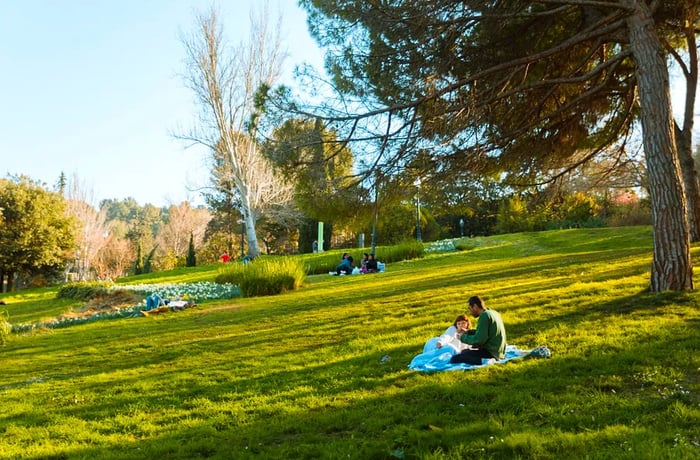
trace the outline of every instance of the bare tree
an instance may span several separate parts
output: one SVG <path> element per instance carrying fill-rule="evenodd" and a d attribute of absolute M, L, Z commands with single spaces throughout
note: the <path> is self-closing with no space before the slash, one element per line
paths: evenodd
<path fill-rule="evenodd" d="M 185 201 L 177 205 L 169 205 L 167 221 L 161 228 L 156 238 L 156 242 L 162 257 L 164 252 L 166 254 L 172 254 L 173 258 L 184 260 L 188 250 L 190 235 L 194 238 L 194 242 L 196 246 L 200 245 L 203 239 L 206 228 L 211 216 L 207 210 L 202 208 L 191 208 L 189 202 Z M 174 263 L 162 268 L 174 268 Z"/>
<path fill-rule="evenodd" d="M 700 183 L 692 152 L 693 148 L 694 110 L 697 97 L 698 73 L 698 54 L 696 34 L 697 23 L 700 16 L 696 2 L 687 2 L 680 14 L 670 19 L 678 36 L 666 38 L 663 42 L 669 54 L 675 61 L 685 81 L 685 95 L 681 121 L 674 120 L 675 138 L 683 179 L 687 201 L 687 207 L 691 241 L 695 242 L 700 241 Z M 683 48 L 683 52 L 677 51 L 676 46 Z"/>
<path fill-rule="evenodd" d="M 129 269 L 133 264 L 135 253 L 133 246 L 130 241 L 117 235 L 115 231 L 110 231 L 105 240 L 105 244 L 98 253 L 96 259 L 93 263 L 94 268 L 100 278 L 109 279 L 115 279 L 127 275 Z"/>
<path fill-rule="evenodd" d="M 64 189 L 64 194 L 67 204 L 67 212 L 74 220 L 76 224 L 76 245 L 72 262 L 67 266 L 67 270 L 75 272 L 80 280 L 92 279 L 94 265 L 107 241 L 106 237 L 109 232 L 109 226 L 106 216 L 106 209 L 97 210 L 94 204 L 94 191 L 80 180 L 75 174 Z"/>
<path fill-rule="evenodd" d="M 266 4 L 256 16 L 252 14 L 249 40 L 234 47 L 226 46 L 222 29 L 214 9 L 197 17 L 196 30 L 190 37 L 183 39 L 187 61 L 186 83 L 194 92 L 201 110 L 198 125 L 188 134 L 179 137 L 210 148 L 215 163 L 226 164 L 225 179 L 230 182 L 245 225 L 250 256 L 256 257 L 259 253 L 256 223 L 264 215 L 285 210 L 292 197 L 292 189 L 274 169 L 272 165 L 262 154 L 255 137 L 253 118 L 255 117 L 255 93 L 262 86 L 272 86 L 280 75 L 284 54 L 281 50 L 280 31 L 281 20 L 272 27 L 267 20 L 269 16 Z"/>

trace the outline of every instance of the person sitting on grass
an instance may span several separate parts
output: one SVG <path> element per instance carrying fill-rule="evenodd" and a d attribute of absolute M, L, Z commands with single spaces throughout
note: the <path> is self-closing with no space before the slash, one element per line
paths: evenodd
<path fill-rule="evenodd" d="M 361 273 L 366 273 L 367 271 L 367 267 L 366 267 L 368 259 L 369 259 L 369 255 L 368 253 L 364 253 L 360 263 L 361 263 L 360 270 Z"/>
<path fill-rule="evenodd" d="M 422 353 L 413 358 L 409 366 L 410 369 L 427 367 L 442 368 L 449 364 L 449 360 L 471 346 L 460 341 L 459 337 L 471 328 L 471 322 L 467 315 L 461 313 L 440 337 L 431 337 L 425 344 Z"/>
<path fill-rule="evenodd" d="M 376 259 L 374 254 L 369 254 L 368 259 L 366 263 L 366 273 L 376 273 L 379 271 L 378 268 L 378 263 Z"/>
<path fill-rule="evenodd" d="M 336 268 L 336 274 L 341 276 L 341 273 L 346 274 L 352 274 L 354 268 L 353 263 L 354 260 L 352 256 L 348 255 L 343 258 L 340 264 Z"/>
<path fill-rule="evenodd" d="M 442 349 L 447 347 L 451 347 L 458 353 L 470 347 L 460 340 L 460 336 L 466 333 L 471 327 L 471 322 L 467 315 L 462 314 L 457 317 L 452 325 L 446 329 L 446 331 L 439 337 L 435 343 L 436 349 Z"/>
<path fill-rule="evenodd" d="M 483 360 L 499 360 L 505 358 L 506 340 L 506 333 L 503 321 L 499 313 L 491 309 L 487 309 L 483 300 L 478 296 L 472 296 L 468 301 L 468 305 L 471 315 L 478 319 L 476 329 L 470 329 L 465 333 L 460 335 L 460 340 L 465 343 L 472 346 L 451 358 L 450 363 L 463 363 L 475 365 L 481 365 Z"/>
<path fill-rule="evenodd" d="M 460 341 L 459 337 L 471 328 L 471 320 L 464 314 L 460 314 L 450 326 L 445 330 L 443 334 L 438 337 L 431 337 L 425 344 L 423 350 L 423 357 L 437 355 L 445 352 L 449 352 L 453 355 L 455 355 L 470 347 L 470 346 Z"/>

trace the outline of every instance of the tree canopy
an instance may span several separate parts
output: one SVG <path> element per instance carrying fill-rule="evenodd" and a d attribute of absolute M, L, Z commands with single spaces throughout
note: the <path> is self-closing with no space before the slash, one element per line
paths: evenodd
<path fill-rule="evenodd" d="M 344 95 L 343 106 L 300 109 L 323 119 L 349 140 L 375 138 L 385 159 L 373 163 L 388 169 L 408 165 L 419 152 L 429 149 L 431 160 L 420 175 L 451 171 L 500 171 L 506 177 L 532 183 L 549 180 L 608 150 L 624 151 L 635 119 L 641 121 L 654 220 L 655 251 L 651 283 L 652 290 L 692 288 L 687 209 L 673 129 L 667 64 L 664 59 L 683 32 L 677 17 L 693 18 L 698 1 L 647 2 L 640 0 L 601 1 L 556 0 L 497 2 L 485 0 L 403 2 L 371 0 L 301 0 L 309 13 L 309 28 L 328 53 L 326 63 L 336 88 Z"/>
<path fill-rule="evenodd" d="M 67 216 L 65 200 L 60 194 L 49 191 L 39 183 L 33 181 L 26 177 L 22 176 L 8 179 L 0 179 L 0 209 L 2 226 L 0 224 L 0 274 L 7 277 L 8 290 L 12 289 L 15 274 L 22 276 L 29 276 L 45 271 L 61 269 L 74 245 L 74 226 L 72 220 Z"/>

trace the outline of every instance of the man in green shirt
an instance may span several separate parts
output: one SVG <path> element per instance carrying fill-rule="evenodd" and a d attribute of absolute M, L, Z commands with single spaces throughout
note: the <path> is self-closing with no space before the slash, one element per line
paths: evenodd
<path fill-rule="evenodd" d="M 463 363 L 477 365 L 482 364 L 482 359 L 488 360 L 493 359 L 499 360 L 505 358 L 506 340 L 506 332 L 503 322 L 499 313 L 491 309 L 487 309 L 483 300 L 478 296 L 473 296 L 468 301 L 470 313 L 478 320 L 476 329 L 471 329 L 460 336 L 460 340 L 471 346 L 451 358 L 450 363 Z"/>

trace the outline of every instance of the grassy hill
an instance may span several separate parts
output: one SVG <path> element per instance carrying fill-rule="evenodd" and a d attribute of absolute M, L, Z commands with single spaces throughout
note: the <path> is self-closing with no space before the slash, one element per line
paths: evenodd
<path fill-rule="evenodd" d="M 182 312 L 105 321 L 11 336 L 0 352 L 0 459 L 298 458 L 407 459 L 511 458 L 679 459 L 700 457 L 700 312 L 697 292 L 650 294 L 647 289 L 652 246 L 650 227 L 629 228 L 568 230 L 477 238 L 463 241 L 470 250 L 430 255 L 422 259 L 390 264 L 385 274 L 339 277 L 311 275 L 302 289 L 279 296 L 205 302 Z M 477 294 L 503 315 L 510 343 L 525 349 L 547 344 L 553 358 L 520 360 L 473 370 L 424 374 L 406 369 L 428 338 L 438 335 L 465 309 L 468 296 Z M 75 303 L 54 300 L 55 288 L 2 295 L 11 322 L 35 321 L 76 307 Z M 201 267 L 194 270 L 148 276 L 126 282 L 194 281 L 211 278 L 214 267 Z M 693 249 L 694 264 L 698 265 L 698 249 Z"/>

